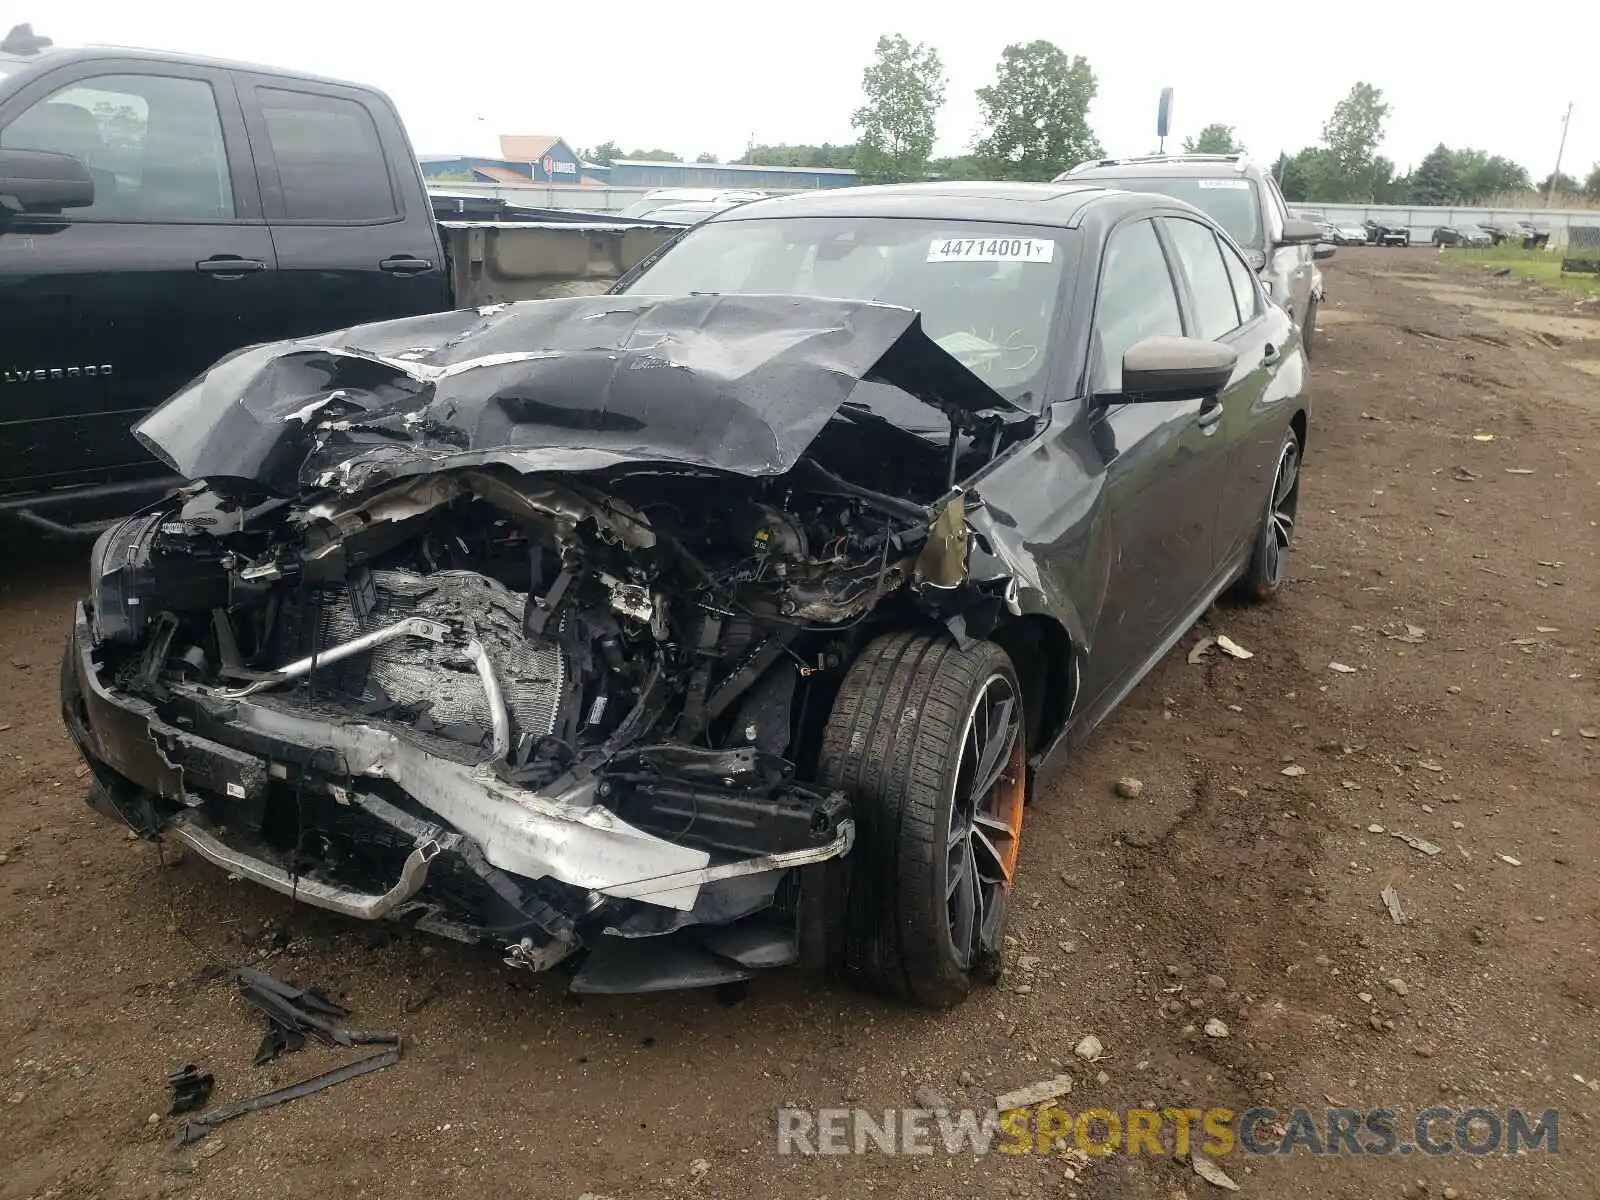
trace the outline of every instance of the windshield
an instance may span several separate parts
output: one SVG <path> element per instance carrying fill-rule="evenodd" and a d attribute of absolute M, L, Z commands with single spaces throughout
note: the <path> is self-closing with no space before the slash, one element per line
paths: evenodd
<path fill-rule="evenodd" d="M 1201 210 L 1222 226 L 1240 247 L 1261 249 L 1263 244 L 1259 206 L 1252 181 L 1234 176 L 1219 178 L 1167 177 L 1132 178 L 1093 176 L 1089 182 L 1100 182 L 1124 190 L 1156 193 L 1184 201 Z"/>
<path fill-rule="evenodd" d="M 1065 270 L 1070 230 L 1006 224 L 902 218 L 827 217 L 714 221 L 694 229 L 625 289 L 630 293 L 650 295 L 723 294 L 790 294 L 880 302 L 919 310 L 926 334 L 1009 400 L 1042 387 L 1051 332 Z"/>

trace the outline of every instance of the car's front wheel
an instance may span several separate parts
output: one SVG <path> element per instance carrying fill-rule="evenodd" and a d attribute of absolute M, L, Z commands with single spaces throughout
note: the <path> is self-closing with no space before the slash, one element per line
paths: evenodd
<path fill-rule="evenodd" d="M 980 641 L 963 649 L 946 635 L 901 631 L 868 643 L 845 675 L 825 730 L 818 765 L 818 782 L 847 792 L 858 823 L 845 916 L 844 966 L 855 981 L 880 994 L 928 1007 L 947 1007 L 965 998 L 974 980 L 994 981 L 1000 974 L 1008 895 L 1017 860 L 1027 783 L 1024 713 L 1017 675 L 1009 658 L 997 645 Z"/>

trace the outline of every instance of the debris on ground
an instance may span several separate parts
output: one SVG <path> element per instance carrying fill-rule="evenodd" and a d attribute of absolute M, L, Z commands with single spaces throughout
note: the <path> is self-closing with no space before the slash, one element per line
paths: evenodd
<path fill-rule="evenodd" d="M 350 1012 L 316 988 L 294 986 L 256 968 L 240 967 L 231 974 L 242 999 L 266 1016 L 269 1028 L 254 1056 L 255 1066 L 266 1064 L 283 1052 L 301 1049 L 308 1035 L 328 1046 L 382 1045 L 387 1049 L 286 1087 L 237 1100 L 197 1114 L 179 1132 L 172 1146 L 173 1150 L 205 1138 L 215 1126 L 246 1114 L 290 1101 L 392 1065 L 401 1059 L 401 1039 L 397 1033 L 349 1030 L 336 1022 Z M 205 1075 L 206 1095 L 210 1092 L 211 1075 Z M 199 1107 L 206 1099 L 204 1095 L 193 1107 Z"/>
<path fill-rule="evenodd" d="M 950 1113 L 951 1109 L 949 1101 L 941 1094 L 932 1088 L 925 1085 L 916 1089 L 915 1098 L 919 1108 L 932 1114 Z"/>
<path fill-rule="evenodd" d="M 1191 1162 L 1194 1173 L 1207 1182 L 1218 1188 L 1229 1191 L 1240 1191 L 1239 1185 L 1213 1159 L 1202 1154 L 1191 1156 Z"/>
<path fill-rule="evenodd" d="M 1082 1038 L 1076 1046 L 1074 1052 L 1077 1057 L 1088 1062 L 1095 1062 L 1104 1057 L 1104 1047 L 1100 1039 L 1091 1033 Z"/>
<path fill-rule="evenodd" d="M 1400 925 L 1407 923 L 1407 918 L 1402 908 L 1399 894 L 1392 885 L 1387 885 L 1382 890 L 1380 894 L 1394 924 Z"/>
<path fill-rule="evenodd" d="M 1227 1024 L 1220 1019 L 1213 1017 L 1206 1022 L 1204 1028 L 1206 1036 L 1219 1039 L 1228 1037 L 1230 1032 Z"/>
<path fill-rule="evenodd" d="M 176 1115 L 202 1108 L 214 1089 L 214 1077 L 212 1073 L 200 1073 L 195 1065 L 189 1064 L 171 1071 L 168 1076 L 168 1085 L 171 1092 L 171 1100 L 168 1115 Z"/>
<path fill-rule="evenodd" d="M 1419 837 L 1398 831 L 1392 831 L 1391 836 L 1403 841 L 1413 849 L 1429 856 L 1437 855 L 1442 852 L 1442 847 Z"/>
<path fill-rule="evenodd" d="M 1225 635 L 1219 635 L 1216 639 L 1216 647 L 1234 658 L 1243 660 L 1254 658 L 1254 652 L 1244 648 Z"/>
<path fill-rule="evenodd" d="M 1188 661 L 1190 665 L 1201 665 L 1208 652 L 1217 644 L 1217 639 L 1210 637 L 1202 637 L 1197 641 L 1188 654 Z"/>
<path fill-rule="evenodd" d="M 1410 623 L 1404 623 L 1400 632 L 1391 632 L 1387 626 L 1383 631 L 1386 638 L 1411 644 L 1420 644 L 1426 640 L 1426 631 L 1423 627 Z"/>
<path fill-rule="evenodd" d="M 1298 777 L 1303 776 L 1308 772 L 1304 766 L 1296 764 L 1291 764 L 1281 769 L 1280 774 L 1290 777 Z"/>
<path fill-rule="evenodd" d="M 1002 1113 L 1016 1109 L 1026 1108 L 1070 1094 L 1073 1086 L 1073 1079 L 1067 1075 L 1059 1075 L 996 1096 L 994 1103 L 995 1111 Z"/>
<path fill-rule="evenodd" d="M 1138 799 L 1142 794 L 1144 786 L 1142 781 L 1134 777 L 1124 777 L 1118 779 L 1113 786 L 1114 794 L 1126 799 Z"/>
<path fill-rule="evenodd" d="M 1337 661 L 1331 661 L 1328 665 L 1329 669 L 1337 673 L 1345 674 L 1356 673 L 1357 668 Z"/>
<path fill-rule="evenodd" d="M 1519 867 L 1523 865 L 1521 861 L 1513 856 L 1502 854 L 1495 855 L 1499 860 L 1513 867 Z"/>

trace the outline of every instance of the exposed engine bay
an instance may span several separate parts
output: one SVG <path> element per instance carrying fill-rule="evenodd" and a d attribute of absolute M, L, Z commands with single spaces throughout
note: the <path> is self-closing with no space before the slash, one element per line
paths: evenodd
<path fill-rule="evenodd" d="M 145 835 L 174 836 L 214 863 L 308 903 L 362 918 L 388 917 L 459 940 L 497 940 L 512 964 L 542 969 L 586 949 L 587 991 L 634 990 L 643 984 L 606 949 L 698 927 L 698 942 L 651 977 L 705 983 L 802 958 L 806 926 L 822 923 L 820 871 L 849 852 L 855 832 L 847 797 L 805 782 L 839 669 L 869 633 L 1004 605 L 1008 579 L 969 580 L 960 459 L 993 455 L 1002 427 L 950 409 L 943 437 L 908 433 L 859 408 L 839 411 L 781 474 L 726 473 L 665 461 L 531 474 L 491 460 L 431 472 L 390 470 L 370 487 L 337 470 L 287 490 L 243 478 L 194 484 L 104 534 L 96 546 L 65 687 L 66 721 L 95 771 L 104 804 Z M 360 431 L 326 398 L 282 416 L 299 462 Z"/>

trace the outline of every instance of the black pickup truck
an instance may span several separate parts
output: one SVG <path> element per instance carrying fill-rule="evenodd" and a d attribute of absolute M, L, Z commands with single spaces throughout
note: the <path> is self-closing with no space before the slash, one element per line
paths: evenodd
<path fill-rule="evenodd" d="M 6 301 L 0 328 L 0 518 L 52 533 L 91 532 L 103 515 L 130 510 L 173 482 L 133 440 L 129 426 L 220 357 L 243 346 L 391 318 L 574 290 L 598 290 L 677 231 L 635 223 L 510 220 L 506 214 L 430 198 L 401 120 L 389 98 L 370 88 L 261 67 L 152 51 L 58 48 L 21 25 L 0 41 L 0 293 Z M 437 220 L 436 208 L 474 219 Z"/>

